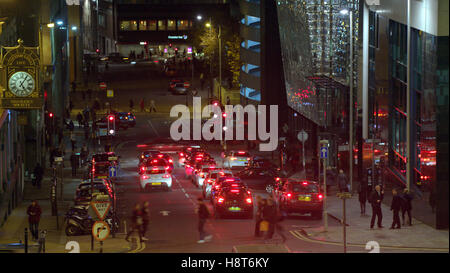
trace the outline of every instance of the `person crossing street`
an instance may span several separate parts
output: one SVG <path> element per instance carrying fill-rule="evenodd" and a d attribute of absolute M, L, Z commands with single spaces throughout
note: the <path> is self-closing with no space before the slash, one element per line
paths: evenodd
<path fill-rule="evenodd" d="M 205 243 L 206 241 L 210 241 L 213 235 L 209 235 L 205 230 L 204 232 L 204 226 L 207 220 L 210 216 L 209 210 L 208 209 L 203 201 L 203 197 L 198 197 L 197 202 L 198 200 L 198 206 L 196 210 L 196 212 L 198 215 L 198 223 L 199 239 L 196 243 Z"/>
<path fill-rule="evenodd" d="M 142 213 L 143 223 L 142 230 L 142 234 L 141 236 L 143 240 L 149 240 L 145 237 L 148 227 L 148 226 L 150 219 L 150 213 L 149 202 L 147 201 L 145 201 L 142 208 Z"/>

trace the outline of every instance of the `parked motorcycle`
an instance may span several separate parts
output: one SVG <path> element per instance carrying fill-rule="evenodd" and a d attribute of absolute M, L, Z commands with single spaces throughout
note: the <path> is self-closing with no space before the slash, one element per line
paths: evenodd
<path fill-rule="evenodd" d="M 89 215 L 88 210 L 88 206 L 76 206 L 71 208 L 70 208 L 65 217 L 66 227 L 65 231 L 67 236 L 73 236 L 90 234 L 92 229 L 92 225 L 94 224 L 95 220 Z M 113 218 L 114 216 L 112 211 L 109 211 L 104 221 L 108 224 L 111 229 L 113 226 Z M 116 216 L 116 218 L 114 227 L 117 231 L 119 228 L 119 222 Z"/>

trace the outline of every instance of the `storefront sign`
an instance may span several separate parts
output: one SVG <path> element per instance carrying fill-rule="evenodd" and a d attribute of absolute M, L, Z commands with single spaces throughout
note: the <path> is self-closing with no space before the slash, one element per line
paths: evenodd
<path fill-rule="evenodd" d="M 176 36 L 170 35 L 169 34 L 168 39 L 183 39 L 185 40 L 189 37 L 186 35 L 182 35 Z"/>

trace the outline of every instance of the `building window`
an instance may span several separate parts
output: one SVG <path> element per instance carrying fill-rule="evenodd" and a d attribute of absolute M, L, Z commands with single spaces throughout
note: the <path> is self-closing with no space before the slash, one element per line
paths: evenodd
<path fill-rule="evenodd" d="M 187 20 L 177 20 L 177 29 L 180 30 L 185 30 L 189 29 L 189 21 Z"/>
<path fill-rule="evenodd" d="M 147 21 L 145 20 L 140 20 L 139 23 L 139 30 L 144 31 L 148 30 L 147 29 Z"/>
<path fill-rule="evenodd" d="M 147 30 L 153 31 L 156 31 L 157 29 L 157 21 L 155 20 L 150 20 L 148 21 Z"/>
<path fill-rule="evenodd" d="M 167 22 L 167 30 L 176 30 L 176 21 L 174 20 L 169 19 Z"/>
<path fill-rule="evenodd" d="M 158 30 L 161 31 L 166 31 L 167 29 L 167 24 L 166 20 L 158 20 Z"/>
<path fill-rule="evenodd" d="M 133 31 L 138 30 L 138 22 L 136 21 L 121 21 L 120 26 L 120 30 L 123 31 Z"/>
<path fill-rule="evenodd" d="M 98 15 L 99 21 L 99 25 L 103 27 L 106 27 L 106 18 L 104 14 L 99 13 L 99 17 Z"/>

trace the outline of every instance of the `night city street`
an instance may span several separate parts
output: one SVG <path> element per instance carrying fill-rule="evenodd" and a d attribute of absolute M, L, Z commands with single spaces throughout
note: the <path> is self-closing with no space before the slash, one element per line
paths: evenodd
<path fill-rule="evenodd" d="M 277 1 L 265 0 L 181 1 L 127 0 L 0 0 L 0 253 L 75 253 L 147 253 L 218 254 L 234 253 L 237 257 L 251 257 L 246 268 L 263 268 L 275 272 L 274 263 L 284 258 L 264 254 L 344 253 L 449 253 L 448 210 L 448 0 L 336 0 Z M 218 259 L 214 266 L 175 256 L 173 268 L 194 268 L 225 270 Z"/>

